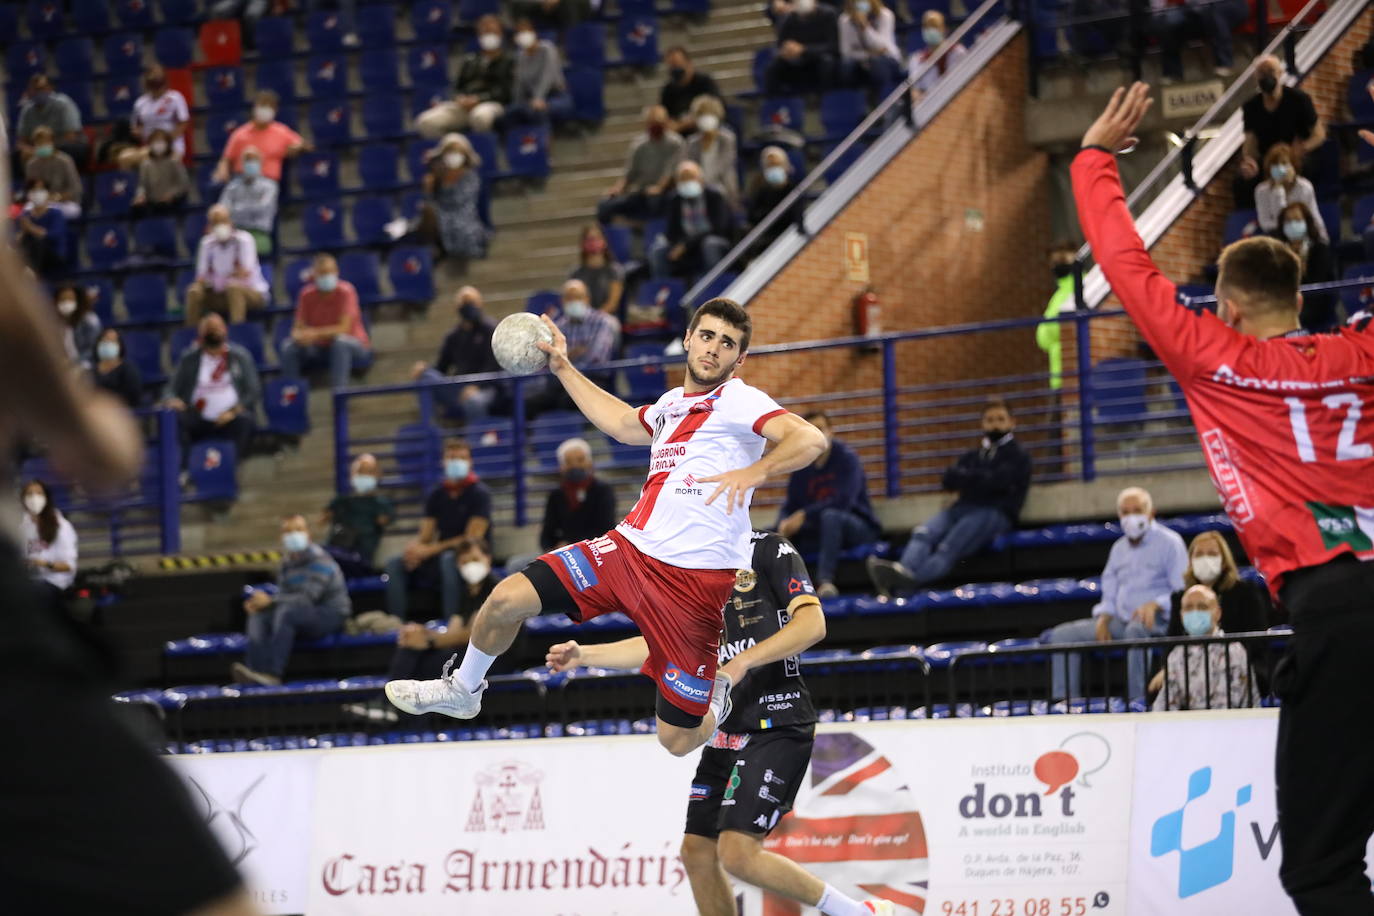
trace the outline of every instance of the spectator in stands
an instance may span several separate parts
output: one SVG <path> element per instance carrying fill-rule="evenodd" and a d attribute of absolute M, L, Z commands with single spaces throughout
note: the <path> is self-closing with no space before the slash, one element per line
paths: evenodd
<path fill-rule="evenodd" d="M 906 595 L 927 584 L 945 578 L 961 559 L 978 553 L 1015 526 L 1027 495 L 1031 474 L 1031 458 L 1014 438 L 1015 423 L 1005 402 L 995 398 L 985 405 L 982 416 L 982 439 L 979 446 L 966 452 L 943 473 L 942 488 L 959 494 L 954 503 L 914 529 L 897 563 L 870 556 L 867 561 L 869 575 L 880 594 L 886 597 Z"/>
<path fill-rule="evenodd" d="M 461 287 L 456 295 L 457 324 L 444 338 L 433 367 L 421 362 L 414 363 L 411 373 L 412 380 L 438 381 L 448 376 L 502 371 L 491 350 L 491 338 L 496 325 L 484 314 L 482 295 L 475 286 Z M 499 400 L 501 392 L 497 383 L 486 383 L 433 388 L 433 397 L 449 414 L 467 422 L 479 421 L 487 417 Z"/>
<path fill-rule="evenodd" d="M 1329 236 L 1320 215 L 1313 186 L 1309 180 L 1300 174 L 1299 165 L 1294 159 L 1291 147 L 1285 143 L 1275 143 L 1264 156 L 1264 178 L 1255 190 L 1255 202 L 1260 230 L 1283 239 L 1280 213 L 1288 203 L 1302 203 L 1316 218 L 1317 238 L 1324 243 L 1329 243 Z"/>
<path fill-rule="evenodd" d="M 1246 650 L 1240 642 L 1216 642 L 1202 645 L 1178 645 L 1169 652 L 1164 669 L 1157 678 L 1159 692 L 1153 702 L 1152 711 L 1245 708 L 1257 705 L 1257 698 L 1251 686 L 1252 679 Z M 1189 637 L 1220 637 L 1226 635 L 1220 624 L 1222 608 L 1214 591 L 1206 585 L 1195 584 L 1182 593 L 1181 604 L 1182 627 Z"/>
<path fill-rule="evenodd" d="M 738 179 L 737 139 L 733 131 L 724 124 L 725 109 L 720 100 L 714 96 L 702 95 L 693 100 L 690 111 L 697 129 L 686 141 L 682 158 L 699 164 L 704 182 L 722 192 L 732 211 L 740 206 Z"/>
<path fill-rule="evenodd" d="M 1326 128 L 1319 118 L 1311 98 L 1301 89 L 1284 85 L 1285 66 L 1278 57 L 1270 55 L 1260 60 L 1255 71 L 1259 92 L 1243 105 L 1244 139 L 1240 164 L 1240 179 L 1233 188 L 1236 207 L 1249 207 L 1253 198 L 1261 167 L 1271 147 L 1277 143 L 1289 143 L 1294 161 L 1300 161 L 1326 141 Z"/>
<path fill-rule="evenodd" d="M 181 162 L 185 155 L 185 134 L 189 127 L 190 113 L 186 98 L 177 90 L 169 88 L 165 72 L 160 64 L 153 64 L 144 71 L 145 92 L 135 100 L 131 122 L 134 134 L 141 142 L 143 147 L 130 147 L 122 152 L 119 159 L 120 168 L 131 171 L 136 169 L 146 155 L 157 132 L 164 132 L 170 140 L 173 158 Z"/>
<path fill-rule="evenodd" d="M 925 47 L 912 55 L 908 63 L 908 76 L 912 77 L 947 43 L 948 33 L 944 14 L 937 10 L 928 10 L 922 15 L 921 32 Z M 916 82 L 911 94 L 913 104 L 917 103 L 936 86 L 941 78 L 967 55 L 968 51 L 962 44 L 953 43 L 929 71 Z"/>
<path fill-rule="evenodd" d="M 79 108 L 69 96 L 55 90 L 49 77 L 41 72 L 30 76 L 27 90 L 21 101 L 15 130 L 17 150 L 24 161 L 34 153 L 36 131 L 41 127 L 48 127 L 55 139 L 56 147 L 64 152 L 82 169 L 90 153 L 89 143 L 82 131 L 82 122 Z"/>
<path fill-rule="evenodd" d="M 561 443 L 556 451 L 559 470 L 559 486 L 549 490 L 540 536 L 540 548 L 546 552 L 580 541 L 599 537 L 616 525 L 615 492 L 612 485 L 596 477 L 591 445 L 584 439 L 576 436 Z"/>
<path fill-rule="evenodd" d="M 77 284 L 60 285 L 54 292 L 54 304 L 63 329 L 64 350 L 74 364 L 88 369 L 95 354 L 95 347 L 102 331 L 102 322 L 92 309 L 84 288 Z"/>
<path fill-rule="evenodd" d="M 1182 587 L 1183 576 L 1189 565 L 1187 551 L 1180 535 L 1155 521 L 1151 495 L 1140 487 L 1130 487 L 1118 494 L 1117 505 L 1123 536 L 1114 543 L 1101 579 L 1101 600 L 1094 607 L 1090 618 L 1060 624 L 1049 631 L 1049 644 L 1105 642 L 1115 639 L 1144 639 L 1165 634 L 1169 623 L 1170 595 Z M 1058 653 L 1052 659 L 1052 698 L 1081 697 L 1081 655 Z M 1128 701 L 1144 698 L 1146 658 L 1142 649 L 1128 652 Z"/>
<path fill-rule="evenodd" d="M 478 172 L 481 161 L 468 140 L 461 134 L 453 133 L 445 136 L 423 179 L 424 192 L 436 212 L 441 256 L 460 260 L 479 259 L 485 256 L 488 232 L 481 220 L 479 212 L 481 181 Z"/>
<path fill-rule="evenodd" d="M 138 166 L 138 182 L 132 204 L 136 216 L 146 216 L 170 213 L 181 207 L 189 195 L 191 184 L 189 175 L 182 159 L 171 154 L 170 134 L 163 130 L 155 130 L 151 133 L 146 155 L 142 156 Z"/>
<path fill-rule="evenodd" d="M 68 220 L 81 218 L 82 212 L 81 202 L 84 190 L 76 165 L 71 156 L 54 146 L 54 135 L 51 128 L 43 126 L 33 132 L 33 155 L 29 157 L 24 167 L 24 177 L 29 180 L 42 180 L 50 193 L 50 205 L 61 211 Z"/>
<path fill-rule="evenodd" d="M 814 463 L 791 474 L 777 529 L 781 536 L 794 542 L 799 549 L 818 552 L 815 570 L 818 597 L 824 598 L 836 596 L 835 576 L 842 550 L 874 543 L 881 536 L 881 527 L 872 509 L 862 464 L 856 452 L 836 437 L 830 419 L 823 410 L 811 410 L 802 417 L 817 427 L 825 436 L 827 447 Z"/>
<path fill-rule="evenodd" d="M 492 503 L 490 492 L 473 471 L 471 447 L 463 439 L 449 439 L 443 446 L 443 483 L 428 495 L 417 536 L 407 544 L 402 554 L 387 561 L 387 610 L 403 620 L 409 620 L 409 588 L 439 588 L 443 616 L 450 618 L 458 613 L 460 590 L 455 550 L 464 539 L 484 540 L 490 534 Z"/>
<path fill-rule="evenodd" d="M 881 91 L 893 86 L 901 79 L 902 56 L 898 50 L 895 31 L 896 17 L 880 0 L 846 0 L 844 11 L 839 20 L 839 48 L 841 64 L 841 83 L 848 86 L 868 86 Z"/>
<path fill-rule="evenodd" d="M 331 254 L 319 254 L 313 260 L 313 279 L 302 288 L 299 295 L 290 338 L 284 342 L 280 354 L 283 377 L 299 378 L 311 368 L 328 365 L 331 386 L 338 389 L 347 385 L 354 366 L 370 362 L 372 354 L 370 339 L 363 320 L 355 287 L 348 281 L 340 278 L 337 263 Z"/>
<path fill-rule="evenodd" d="M 49 189 L 43 179 L 29 179 L 26 188 L 26 202 L 17 220 L 19 229 L 19 245 L 35 274 L 44 280 L 53 281 L 68 274 L 71 264 L 71 256 L 66 218 L 60 210 L 51 205 Z"/>
<path fill-rule="evenodd" d="M 792 162 L 784 149 L 778 146 L 768 146 L 761 152 L 758 170 L 750 178 L 745 189 L 745 206 L 746 232 L 750 232 L 765 220 L 770 213 L 779 206 L 796 187 L 796 179 Z M 779 219 L 774 222 L 750 249 L 750 257 L 758 255 L 790 226 L 789 219 Z"/>
<path fill-rule="evenodd" d="M 258 150 L 261 155 L 262 175 L 280 183 L 284 160 L 310 148 L 309 144 L 294 130 L 276 119 L 279 102 L 278 96 L 272 90 L 261 90 L 256 93 L 250 122 L 239 126 L 230 134 L 213 175 L 214 182 L 222 184 L 228 181 L 234 168 L 241 164 L 244 151 L 250 147 Z"/>
<path fill-rule="evenodd" d="M 457 131 L 471 130 L 483 132 L 490 131 L 510 103 L 515 76 L 515 58 L 504 49 L 502 25 L 497 16 L 489 14 L 481 17 L 476 24 L 478 50 L 464 55 L 460 63 L 453 100 L 436 104 L 416 117 L 416 130 L 422 137 L 433 139 Z"/>
<path fill-rule="evenodd" d="M 318 639 L 341 632 L 352 608 L 344 576 L 339 566 L 323 548 L 311 542 L 309 527 L 304 515 L 294 514 L 284 518 L 281 525 L 282 560 L 275 595 L 263 589 L 253 590 L 242 604 L 247 617 L 248 644 L 244 662 L 234 662 L 231 670 L 234 682 L 280 685 L 296 638 Z"/>
<path fill-rule="evenodd" d="M 379 463 L 374 455 L 365 453 L 356 458 L 351 467 L 349 494 L 336 495 L 324 511 L 322 521 L 328 534 L 326 549 L 349 575 L 370 575 L 374 570 L 377 549 L 385 530 L 395 516 L 393 501 L 377 492 L 380 475 Z"/>
<path fill-rule="evenodd" d="M 1172 593 L 1167 636 L 1181 636 L 1186 633 L 1180 609 L 1186 590 L 1200 584 L 1211 589 L 1220 601 L 1221 615 L 1220 624 L 1226 631 L 1234 633 L 1260 632 L 1268 629 L 1271 605 L 1267 591 L 1256 583 L 1242 578 L 1230 547 L 1220 531 L 1205 531 L 1196 536 L 1188 547 L 1189 565 L 1183 576 L 1183 589 Z M 1158 684 L 1152 684 L 1151 691 L 1157 690 Z"/>
<path fill-rule="evenodd" d="M 512 4 L 512 15 L 531 20 L 534 27 L 541 31 L 562 31 L 586 19 L 591 13 L 591 6 L 588 0 L 516 0 Z"/>
<path fill-rule="evenodd" d="M 78 560 L 78 537 L 74 528 L 57 507 L 49 487 L 42 480 L 32 479 L 24 487 L 21 494 L 24 511 L 20 522 L 27 563 L 34 577 L 49 594 L 50 601 L 59 605 L 74 582 Z"/>
<path fill-rule="evenodd" d="M 653 273 L 657 279 L 672 276 L 691 277 L 711 269 L 730 251 L 734 220 L 729 205 L 721 191 L 704 183 L 700 167 L 693 161 L 685 160 L 676 169 L 677 184 L 674 191 L 667 196 L 664 233 L 654 240 L 649 254 Z"/>
<path fill-rule="evenodd" d="M 249 147 L 243 152 L 240 170 L 223 189 L 218 203 L 227 208 L 233 225 L 253 236 L 258 255 L 269 255 L 273 250 L 272 235 L 278 209 L 279 191 L 278 182 L 263 175 L 261 155 L 256 148 Z"/>
<path fill-rule="evenodd" d="M 256 242 L 249 233 L 234 226 L 227 207 L 218 203 L 208 209 L 206 231 L 199 242 L 195 278 L 186 291 L 186 318 L 188 324 L 198 324 L 205 310 L 228 315 L 231 322 L 236 324 L 244 321 L 250 309 L 256 310 L 264 307 L 269 288 L 258 258 Z"/>
<path fill-rule="evenodd" d="M 562 312 L 555 322 L 567 338 L 568 359 L 575 367 L 585 372 L 612 360 L 619 342 L 620 329 L 618 320 L 605 312 L 592 307 L 587 287 L 581 280 L 571 279 L 564 282 L 561 290 Z"/>
<path fill-rule="evenodd" d="M 97 387 L 110 392 L 121 399 L 133 410 L 142 404 L 142 378 L 136 365 L 127 359 L 122 335 L 116 328 L 106 328 L 99 337 L 95 350 L 96 356 L 92 374 L 94 383 Z"/>
<path fill-rule="evenodd" d="M 768 93 L 777 95 L 826 90 L 832 85 L 839 56 L 839 33 L 836 13 L 831 7 L 817 4 L 816 0 L 794 0 L 791 10 L 784 15 L 777 26 L 777 53 L 765 72 L 765 87 Z"/>
<path fill-rule="evenodd" d="M 516 57 L 512 102 L 506 112 L 505 119 L 510 124 L 548 124 L 551 118 L 565 119 L 572 114 L 573 104 L 564 80 L 559 52 L 552 42 L 539 39 L 532 22 L 526 17 L 516 21 L 513 41 L 518 50 Z"/>
<path fill-rule="evenodd" d="M 673 178 L 673 167 L 679 160 L 684 144 L 682 137 L 669 128 L 669 116 L 662 105 L 645 108 L 645 132 L 632 140 L 624 174 L 608 190 L 605 198 L 597 205 L 598 222 L 608 223 L 618 216 L 633 220 L 653 219 L 663 212 L 663 195 Z"/>
<path fill-rule="evenodd" d="M 580 265 L 570 273 L 569 278 L 581 281 L 587 288 L 590 302 L 594 308 L 613 315 L 617 313 L 624 287 L 624 270 L 615 259 L 599 224 L 591 223 L 583 228 L 580 241 Z"/>
<path fill-rule="evenodd" d="M 228 339 L 228 330 L 221 315 L 211 313 L 200 320 L 198 342 L 181 357 L 167 387 L 165 406 L 178 411 L 183 466 L 192 443 L 205 439 L 228 439 L 234 442 L 239 461 L 246 457 L 253 433 L 255 406 L 261 398 L 261 384 L 252 356 L 246 349 Z"/>
<path fill-rule="evenodd" d="M 1147 33 L 1156 39 L 1161 49 L 1162 84 L 1169 85 L 1184 78 L 1181 50 L 1186 39 L 1200 33 L 1213 53 L 1216 75 L 1228 79 L 1233 71 L 1234 60 L 1232 31 L 1247 19 L 1248 9 L 1246 0 L 1213 0 L 1172 5 L 1165 0 L 1151 0 L 1151 11 Z"/>
<path fill-rule="evenodd" d="M 1336 279 L 1332 247 L 1318 237 L 1320 218 L 1302 203 L 1293 202 L 1285 206 L 1279 215 L 1282 238 L 1300 259 L 1303 267 L 1301 279 L 1302 284 L 1330 282 Z M 1314 331 L 1330 330 L 1336 322 L 1337 295 L 1333 293 L 1304 293 L 1300 317 L 1303 328 Z"/>
<path fill-rule="evenodd" d="M 1050 270 L 1055 280 L 1056 288 L 1049 301 L 1043 316 L 1046 320 L 1036 326 L 1036 340 L 1038 348 L 1044 352 L 1048 360 L 1049 386 L 1057 393 L 1063 386 L 1061 322 L 1054 321 L 1061 313 L 1075 310 L 1074 275 L 1073 266 L 1077 257 L 1077 247 L 1067 240 L 1053 244 L 1048 254 Z"/>
<path fill-rule="evenodd" d="M 687 49 L 680 45 L 669 48 L 663 59 L 668 71 L 669 79 L 660 91 L 660 105 L 667 113 L 669 121 L 668 128 L 685 137 L 697 128 L 690 112 L 691 104 L 698 96 L 707 95 L 721 98 L 722 94 L 714 79 L 708 74 L 697 70 Z"/>

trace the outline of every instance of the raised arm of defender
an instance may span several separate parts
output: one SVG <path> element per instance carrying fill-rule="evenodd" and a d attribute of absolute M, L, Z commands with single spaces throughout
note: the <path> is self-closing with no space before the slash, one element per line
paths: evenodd
<path fill-rule="evenodd" d="M 587 378 L 568 359 L 566 337 L 547 315 L 540 317 L 553 335 L 552 343 L 538 343 L 539 348 L 549 355 L 549 370 L 555 375 L 583 414 L 604 433 L 622 443 L 636 445 L 648 445 L 653 439 L 640 420 L 638 410 Z"/>

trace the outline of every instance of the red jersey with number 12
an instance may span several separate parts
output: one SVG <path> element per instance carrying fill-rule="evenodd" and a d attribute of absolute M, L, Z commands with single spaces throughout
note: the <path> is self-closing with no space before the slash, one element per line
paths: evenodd
<path fill-rule="evenodd" d="M 735 377 L 710 391 L 688 396 L 680 386 L 667 392 L 654 404 L 639 408 L 639 420 L 653 437 L 648 477 L 636 504 L 616 530 L 644 554 L 671 565 L 691 569 L 745 569 L 750 568 L 752 527 L 747 504 L 727 514 L 724 496 L 708 506 L 706 501 L 720 484 L 700 482 L 703 478 L 746 467 L 761 458 L 765 444 L 761 429 L 768 420 L 785 412 L 770 396 Z"/>
<path fill-rule="evenodd" d="M 1078 153 L 1071 169 L 1078 213 L 1098 264 L 1139 330 L 1181 386 L 1194 421 L 1211 475 L 1244 548 L 1276 594 L 1285 572 L 1326 562 L 1344 552 L 1374 559 L 1374 417 L 1364 416 L 1367 405 L 1374 414 L 1374 337 L 1365 324 L 1330 335 L 1295 334 L 1263 340 L 1239 333 L 1208 312 L 1196 313 L 1177 304 L 1175 286 L 1154 265 L 1135 230 L 1122 192 L 1114 156 L 1091 148 Z"/>

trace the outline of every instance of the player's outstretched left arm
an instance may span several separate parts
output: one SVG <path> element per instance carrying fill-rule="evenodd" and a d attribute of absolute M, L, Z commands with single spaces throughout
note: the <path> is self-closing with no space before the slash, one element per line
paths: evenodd
<path fill-rule="evenodd" d="M 590 380 L 576 368 L 568 357 L 566 337 L 548 315 L 540 317 L 553 336 L 551 344 L 541 342 L 536 345 L 549 356 L 549 371 L 558 379 L 583 414 L 604 433 L 622 443 L 633 445 L 646 445 L 652 443 L 652 436 L 641 421 L 639 411 Z"/>
<path fill-rule="evenodd" d="M 719 483 L 718 487 L 706 501 L 707 505 L 724 496 L 727 514 L 746 505 L 749 492 L 774 475 L 790 473 L 814 462 L 826 448 L 826 441 L 823 434 L 809 422 L 792 413 L 782 413 L 767 421 L 760 431 L 764 437 L 777 445 L 758 461 L 746 467 L 700 479 L 702 483 Z"/>
<path fill-rule="evenodd" d="M 826 635 L 826 624 L 821 604 L 814 595 L 802 595 L 793 600 L 788 609 L 791 619 L 776 633 L 737 655 L 724 665 L 720 670 L 731 676 L 733 683 L 738 686 L 750 670 L 798 655 L 821 641 Z"/>

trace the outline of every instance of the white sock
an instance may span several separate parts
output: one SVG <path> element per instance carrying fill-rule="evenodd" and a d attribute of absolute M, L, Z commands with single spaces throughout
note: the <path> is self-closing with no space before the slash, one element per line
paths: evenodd
<path fill-rule="evenodd" d="M 709 712 L 714 715 L 717 728 L 719 727 L 728 691 L 714 691 L 709 701 L 708 706 Z"/>
<path fill-rule="evenodd" d="M 866 908 L 862 902 L 856 901 L 842 893 L 827 883 L 816 908 L 825 916 L 871 916 L 871 911 Z"/>
<path fill-rule="evenodd" d="M 457 681 L 469 691 L 475 693 L 480 686 L 487 672 L 497 657 L 478 650 L 469 642 L 461 664 L 456 674 Z"/>

